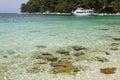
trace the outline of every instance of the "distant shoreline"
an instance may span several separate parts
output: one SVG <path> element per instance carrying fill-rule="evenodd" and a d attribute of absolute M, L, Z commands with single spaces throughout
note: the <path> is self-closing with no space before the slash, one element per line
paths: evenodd
<path fill-rule="evenodd" d="M 58 13 L 60 12 L 54 13 L 45 13 L 47 12 L 41 13 L 37 12 L 33 13 L 29 13 L 25 12 L 26 13 L 22 12 L 18 14 L 45 14 L 58 15 L 71 15 L 71 13 Z"/>
<path fill-rule="evenodd" d="M 58 13 L 60 12 L 54 13 L 45 13 L 47 12 L 41 13 L 37 12 L 33 13 L 22 12 L 17 14 L 41 14 L 45 15 L 43 14 L 48 15 L 46 14 L 51 15 L 73 15 L 70 13 Z M 106 15 L 110 16 L 108 15 L 115 16 L 120 16 L 120 13 L 112 13 L 114 14 L 110 13 L 94 13 L 95 16 L 108 16 Z"/>
<path fill-rule="evenodd" d="M 108 16 L 106 15 L 111 16 L 120 16 L 120 13 L 112 13 L 114 14 L 110 13 L 94 13 L 94 15 L 101 16 Z"/>

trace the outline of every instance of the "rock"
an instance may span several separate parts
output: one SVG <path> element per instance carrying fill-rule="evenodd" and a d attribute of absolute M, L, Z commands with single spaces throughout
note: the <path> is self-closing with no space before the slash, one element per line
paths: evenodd
<path fill-rule="evenodd" d="M 83 60 L 88 61 L 90 60 L 90 57 L 86 55 L 82 55 L 77 57 L 76 55 L 76 61 L 85 61 Z"/>
<path fill-rule="evenodd" d="M 47 48 L 47 46 L 41 45 L 36 45 L 37 50 L 38 49 L 42 49 Z"/>
<path fill-rule="evenodd" d="M 49 61 L 57 61 L 59 59 L 56 57 L 49 56 L 45 58 Z"/>
<path fill-rule="evenodd" d="M 116 47 L 111 47 L 113 48 L 109 48 L 112 50 L 120 50 Z"/>
<path fill-rule="evenodd" d="M 42 59 L 45 59 L 49 61 L 57 61 L 57 59 L 59 58 L 55 57 L 49 53 L 42 53 Z"/>
<path fill-rule="evenodd" d="M 120 41 L 120 38 L 116 38 L 118 37 L 114 38 L 113 39 L 113 40 L 118 41 Z"/>
<path fill-rule="evenodd" d="M 52 56 L 50 53 L 46 52 L 42 52 L 42 55 L 47 56 Z"/>
<path fill-rule="evenodd" d="M 41 71 L 39 67 L 37 66 L 34 66 L 30 67 L 26 69 L 27 73 L 37 73 Z"/>
<path fill-rule="evenodd" d="M 8 56 L 3 56 L 3 58 L 8 58 Z"/>
<path fill-rule="evenodd" d="M 78 52 L 74 54 L 74 56 L 78 57 L 86 54 L 83 52 Z"/>
<path fill-rule="evenodd" d="M 42 59 L 38 59 L 37 62 L 36 60 L 34 64 L 38 64 L 39 65 L 43 64 L 47 64 L 47 61 L 46 61 Z"/>
<path fill-rule="evenodd" d="M 68 50 L 60 49 L 61 50 L 57 50 L 56 52 L 61 54 L 68 55 L 69 55 L 69 51 Z"/>
<path fill-rule="evenodd" d="M 28 32 L 31 32 L 29 33 L 41 32 L 40 30 L 33 30 Z"/>
<path fill-rule="evenodd" d="M 39 53 L 35 53 L 33 56 L 33 58 L 38 59 L 42 59 L 50 61 L 57 61 L 58 58 L 53 56 L 52 54 L 45 52 L 41 52 Z"/>
<path fill-rule="evenodd" d="M 51 68 L 51 72 L 54 74 L 59 73 L 69 73 L 67 74 L 71 73 L 75 73 L 79 71 L 80 70 L 75 67 L 71 66 L 72 67 L 56 67 L 52 69 Z"/>
<path fill-rule="evenodd" d="M 71 73 L 78 72 L 80 70 L 78 68 L 73 66 L 72 63 L 66 60 L 67 61 L 61 60 L 56 62 L 55 62 L 51 64 L 52 68 L 50 71 L 55 74 L 56 73 Z"/>
<path fill-rule="evenodd" d="M 116 69 L 115 67 L 110 68 L 108 67 L 106 68 L 100 69 L 100 72 L 106 74 L 111 74 L 115 73 Z"/>
<path fill-rule="evenodd" d="M 87 48 L 80 46 L 72 46 L 72 47 L 75 51 L 79 51 Z"/>
<path fill-rule="evenodd" d="M 62 56 L 61 60 L 65 61 L 69 61 L 73 60 L 72 56 Z"/>
<path fill-rule="evenodd" d="M 41 59 L 42 57 L 41 53 L 42 54 L 41 52 L 37 52 L 33 54 L 32 57 L 32 58 L 37 59 Z"/>
<path fill-rule="evenodd" d="M 110 53 L 106 52 L 105 53 L 106 55 L 110 55 Z"/>
<path fill-rule="evenodd" d="M 109 62 L 109 60 L 107 58 L 103 57 L 95 57 L 96 60 L 102 62 Z"/>
<path fill-rule="evenodd" d="M 12 55 L 16 53 L 14 50 L 8 50 L 8 52 L 7 50 L 8 54 Z"/>
<path fill-rule="evenodd" d="M 66 60 L 63 61 L 61 60 L 53 63 L 51 63 L 52 68 L 53 67 L 67 67 L 72 65 L 72 63 Z"/>
<path fill-rule="evenodd" d="M 110 29 L 98 29 L 100 30 L 104 30 L 105 31 Z"/>
<path fill-rule="evenodd" d="M 118 43 L 112 43 L 111 46 L 118 46 L 120 44 Z"/>

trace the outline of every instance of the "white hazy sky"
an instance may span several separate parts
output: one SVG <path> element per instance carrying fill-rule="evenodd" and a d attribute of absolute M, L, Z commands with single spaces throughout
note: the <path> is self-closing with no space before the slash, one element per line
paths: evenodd
<path fill-rule="evenodd" d="M 28 1 L 29 0 L 0 0 L 0 13 L 15 13 L 20 12 L 21 3 L 24 3 Z"/>

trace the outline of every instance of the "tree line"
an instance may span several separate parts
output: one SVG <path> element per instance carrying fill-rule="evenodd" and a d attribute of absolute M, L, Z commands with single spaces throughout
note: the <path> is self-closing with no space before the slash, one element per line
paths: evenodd
<path fill-rule="evenodd" d="M 38 12 L 42 13 L 43 12 L 54 12 L 67 13 L 71 13 L 71 11 L 76 9 L 77 7 L 81 7 L 87 9 L 94 9 L 95 12 L 100 13 L 115 13 L 120 12 L 120 0 L 30 0 L 26 3 L 22 3 L 21 6 L 21 12 L 26 12 L 31 13 Z"/>

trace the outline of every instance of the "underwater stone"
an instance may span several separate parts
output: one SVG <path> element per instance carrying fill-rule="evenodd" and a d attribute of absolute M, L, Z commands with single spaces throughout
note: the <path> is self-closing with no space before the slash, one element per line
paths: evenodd
<path fill-rule="evenodd" d="M 46 52 L 42 52 L 42 55 L 47 56 L 52 56 L 50 53 Z"/>
<path fill-rule="evenodd" d="M 72 56 L 62 56 L 61 60 L 68 61 L 69 61 L 73 60 Z"/>
<path fill-rule="evenodd" d="M 7 51 L 9 55 L 10 53 L 11 55 L 16 53 L 16 52 L 12 50 L 9 50 Z"/>
<path fill-rule="evenodd" d="M 61 61 L 63 60 L 59 60 L 59 61 L 51 63 L 51 66 L 54 67 L 65 67 L 73 65 L 72 64 L 72 63 L 66 60 Z"/>
<path fill-rule="evenodd" d="M 36 48 L 39 49 L 47 48 L 47 46 L 41 45 L 36 45 Z"/>
<path fill-rule="evenodd" d="M 61 50 L 57 50 L 56 52 L 61 54 L 68 55 L 69 55 L 69 51 L 68 50 L 60 49 Z"/>
<path fill-rule="evenodd" d="M 112 50 L 120 50 L 116 47 L 112 47 L 114 48 L 109 48 Z"/>
<path fill-rule="evenodd" d="M 32 57 L 36 59 L 42 59 L 50 61 L 56 61 L 57 59 L 57 57 L 55 57 L 51 54 L 46 52 L 38 52 L 40 53 L 35 53 Z"/>
<path fill-rule="evenodd" d="M 120 41 L 120 38 L 113 38 L 113 40 Z"/>
<path fill-rule="evenodd" d="M 82 55 L 77 57 L 76 55 L 76 61 L 85 61 L 83 60 L 88 61 L 90 60 L 90 57 L 86 55 Z"/>
<path fill-rule="evenodd" d="M 107 58 L 103 57 L 95 57 L 96 60 L 102 62 L 109 62 L 109 60 Z"/>
<path fill-rule="evenodd" d="M 110 53 L 106 52 L 105 53 L 106 55 L 110 55 Z"/>
<path fill-rule="evenodd" d="M 3 58 L 8 58 L 8 56 L 3 56 Z"/>
<path fill-rule="evenodd" d="M 34 64 L 47 64 L 47 62 L 37 62 Z"/>
<path fill-rule="evenodd" d="M 83 52 L 78 52 L 74 54 L 74 56 L 78 57 L 86 54 Z"/>
<path fill-rule="evenodd" d="M 111 46 L 115 46 L 119 45 L 119 43 L 112 43 Z"/>
<path fill-rule="evenodd" d="M 41 59 L 42 57 L 41 52 L 37 52 L 33 54 L 32 57 L 33 58 L 37 59 Z"/>
<path fill-rule="evenodd" d="M 73 49 L 77 51 L 79 51 L 87 48 L 80 46 L 72 46 Z"/>
<path fill-rule="evenodd" d="M 80 70 L 73 66 L 69 66 L 71 67 L 56 67 L 52 69 L 51 68 L 51 72 L 54 74 L 59 73 L 69 73 L 67 74 L 79 72 Z"/>
<path fill-rule="evenodd" d="M 49 61 L 57 61 L 58 59 L 59 58 L 55 57 L 50 56 L 45 58 Z"/>
<path fill-rule="evenodd" d="M 63 60 L 58 61 L 53 63 L 51 63 L 52 69 L 49 71 L 55 74 L 56 73 L 71 73 L 78 72 L 80 70 L 78 68 L 73 66 L 72 63 L 66 60 L 67 61 Z"/>
<path fill-rule="evenodd" d="M 110 29 L 98 29 L 101 30 L 105 30 L 105 31 Z"/>
<path fill-rule="evenodd" d="M 100 69 L 100 72 L 106 74 L 111 74 L 115 73 L 116 69 L 115 67 L 110 68 L 108 67 L 106 68 Z"/>
<path fill-rule="evenodd" d="M 40 68 L 36 66 L 32 66 L 34 67 L 31 67 L 27 69 L 26 68 L 27 73 L 36 73 L 40 72 Z"/>

